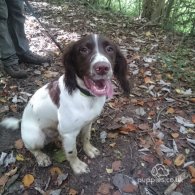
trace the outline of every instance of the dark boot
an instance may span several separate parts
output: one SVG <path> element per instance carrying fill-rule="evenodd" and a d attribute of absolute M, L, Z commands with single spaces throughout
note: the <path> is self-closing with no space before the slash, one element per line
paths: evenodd
<path fill-rule="evenodd" d="M 35 54 L 29 50 L 29 51 L 26 52 L 22 55 L 18 55 L 19 61 L 19 62 L 28 63 L 35 64 L 39 64 L 39 65 L 43 63 L 48 62 L 49 64 L 50 60 L 50 59 L 46 57 L 45 57 Z"/>
<path fill-rule="evenodd" d="M 27 76 L 27 74 L 25 70 L 21 70 L 18 64 L 13 64 L 15 65 L 5 66 L 4 68 L 5 72 L 11 76 L 11 77 L 16 78 L 26 78 Z"/>

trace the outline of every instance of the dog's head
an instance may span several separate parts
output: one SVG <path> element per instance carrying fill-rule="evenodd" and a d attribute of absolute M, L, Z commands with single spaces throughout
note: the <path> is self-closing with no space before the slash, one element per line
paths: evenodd
<path fill-rule="evenodd" d="M 127 79 L 127 65 L 126 61 L 124 57 L 116 45 L 109 40 L 101 36 L 95 34 L 93 35 L 89 35 L 76 42 L 71 44 L 67 49 L 68 50 L 64 53 L 63 62 L 65 69 L 65 84 L 70 94 L 76 89 L 78 84 L 77 81 L 77 77 L 83 82 L 81 87 L 83 87 L 89 91 L 89 92 L 95 96 L 100 96 L 105 95 L 109 97 L 112 96 L 112 88 L 111 79 L 114 74 L 119 81 L 121 86 L 126 94 L 129 94 L 130 90 L 129 83 Z"/>

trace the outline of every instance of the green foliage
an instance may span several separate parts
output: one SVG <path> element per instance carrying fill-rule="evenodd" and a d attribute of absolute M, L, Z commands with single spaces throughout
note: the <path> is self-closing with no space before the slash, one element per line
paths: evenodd
<path fill-rule="evenodd" d="M 171 27 L 173 31 L 174 29 L 175 31 L 187 34 L 191 34 L 195 35 L 195 28 L 194 30 L 195 22 L 195 1 L 191 0 L 179 0 L 175 1 L 174 5 L 173 5 L 169 20 L 168 21 L 167 26 L 170 30 Z"/>
<path fill-rule="evenodd" d="M 159 15 L 160 20 L 155 20 L 162 23 L 165 29 L 177 32 L 182 32 L 180 33 L 195 35 L 195 1 L 193 0 L 170 0 L 169 1 L 165 1 L 166 3 L 161 5 L 165 6 L 161 8 L 163 9 L 162 13 L 159 13 Z M 151 3 L 146 6 L 146 9 L 151 8 L 151 11 L 156 12 L 154 11 L 158 9 L 159 4 L 154 2 L 159 2 L 156 0 L 149 1 L 145 0 L 82 0 L 82 2 L 84 2 L 96 9 L 98 9 L 110 11 L 115 12 L 119 12 L 128 16 L 132 18 L 141 16 L 141 13 L 144 11 L 142 6 L 143 2 L 149 3 Z M 60 1 L 62 0 L 57 0 Z M 153 14 L 152 12 L 151 15 Z"/>
<path fill-rule="evenodd" d="M 164 64 L 161 69 L 161 71 L 163 71 L 168 78 L 166 79 L 169 79 L 169 75 L 170 75 L 174 78 L 172 79 L 176 82 L 183 81 L 187 82 L 189 87 L 195 88 L 195 77 L 194 62 L 192 61 L 190 61 L 190 56 L 191 50 L 185 47 L 177 47 L 179 48 L 175 51 L 167 53 L 161 53 L 160 56 L 161 60 L 162 58 L 162 63 Z"/>

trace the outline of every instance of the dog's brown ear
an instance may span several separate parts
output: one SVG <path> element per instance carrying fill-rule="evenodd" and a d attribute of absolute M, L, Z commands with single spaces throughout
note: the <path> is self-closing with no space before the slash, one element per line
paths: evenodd
<path fill-rule="evenodd" d="M 74 64 L 75 66 L 75 56 L 74 52 L 75 48 L 75 42 L 74 42 L 69 45 L 68 46 L 65 51 L 63 55 L 62 61 L 65 68 L 65 75 L 64 82 L 65 80 L 65 85 L 69 93 L 72 94 L 72 92 L 76 89 L 77 85 L 75 69 Z"/>
<path fill-rule="evenodd" d="M 126 60 L 124 56 L 121 52 L 117 46 L 116 49 L 117 47 L 116 52 L 116 58 L 114 70 L 114 74 L 118 80 L 121 86 L 124 91 L 125 94 L 128 95 L 129 95 L 130 91 L 130 87 L 129 82 L 127 76 L 128 70 L 128 66 Z"/>

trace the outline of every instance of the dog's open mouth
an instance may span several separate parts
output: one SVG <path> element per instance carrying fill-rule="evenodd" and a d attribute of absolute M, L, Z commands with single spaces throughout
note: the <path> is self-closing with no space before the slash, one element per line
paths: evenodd
<path fill-rule="evenodd" d="M 92 79 L 88 77 L 84 77 L 84 82 L 86 86 L 91 93 L 96 96 L 101 96 L 106 95 L 108 97 L 112 97 L 113 93 L 113 91 L 112 84 L 110 80 L 98 79 L 100 80 L 92 80 Z"/>

